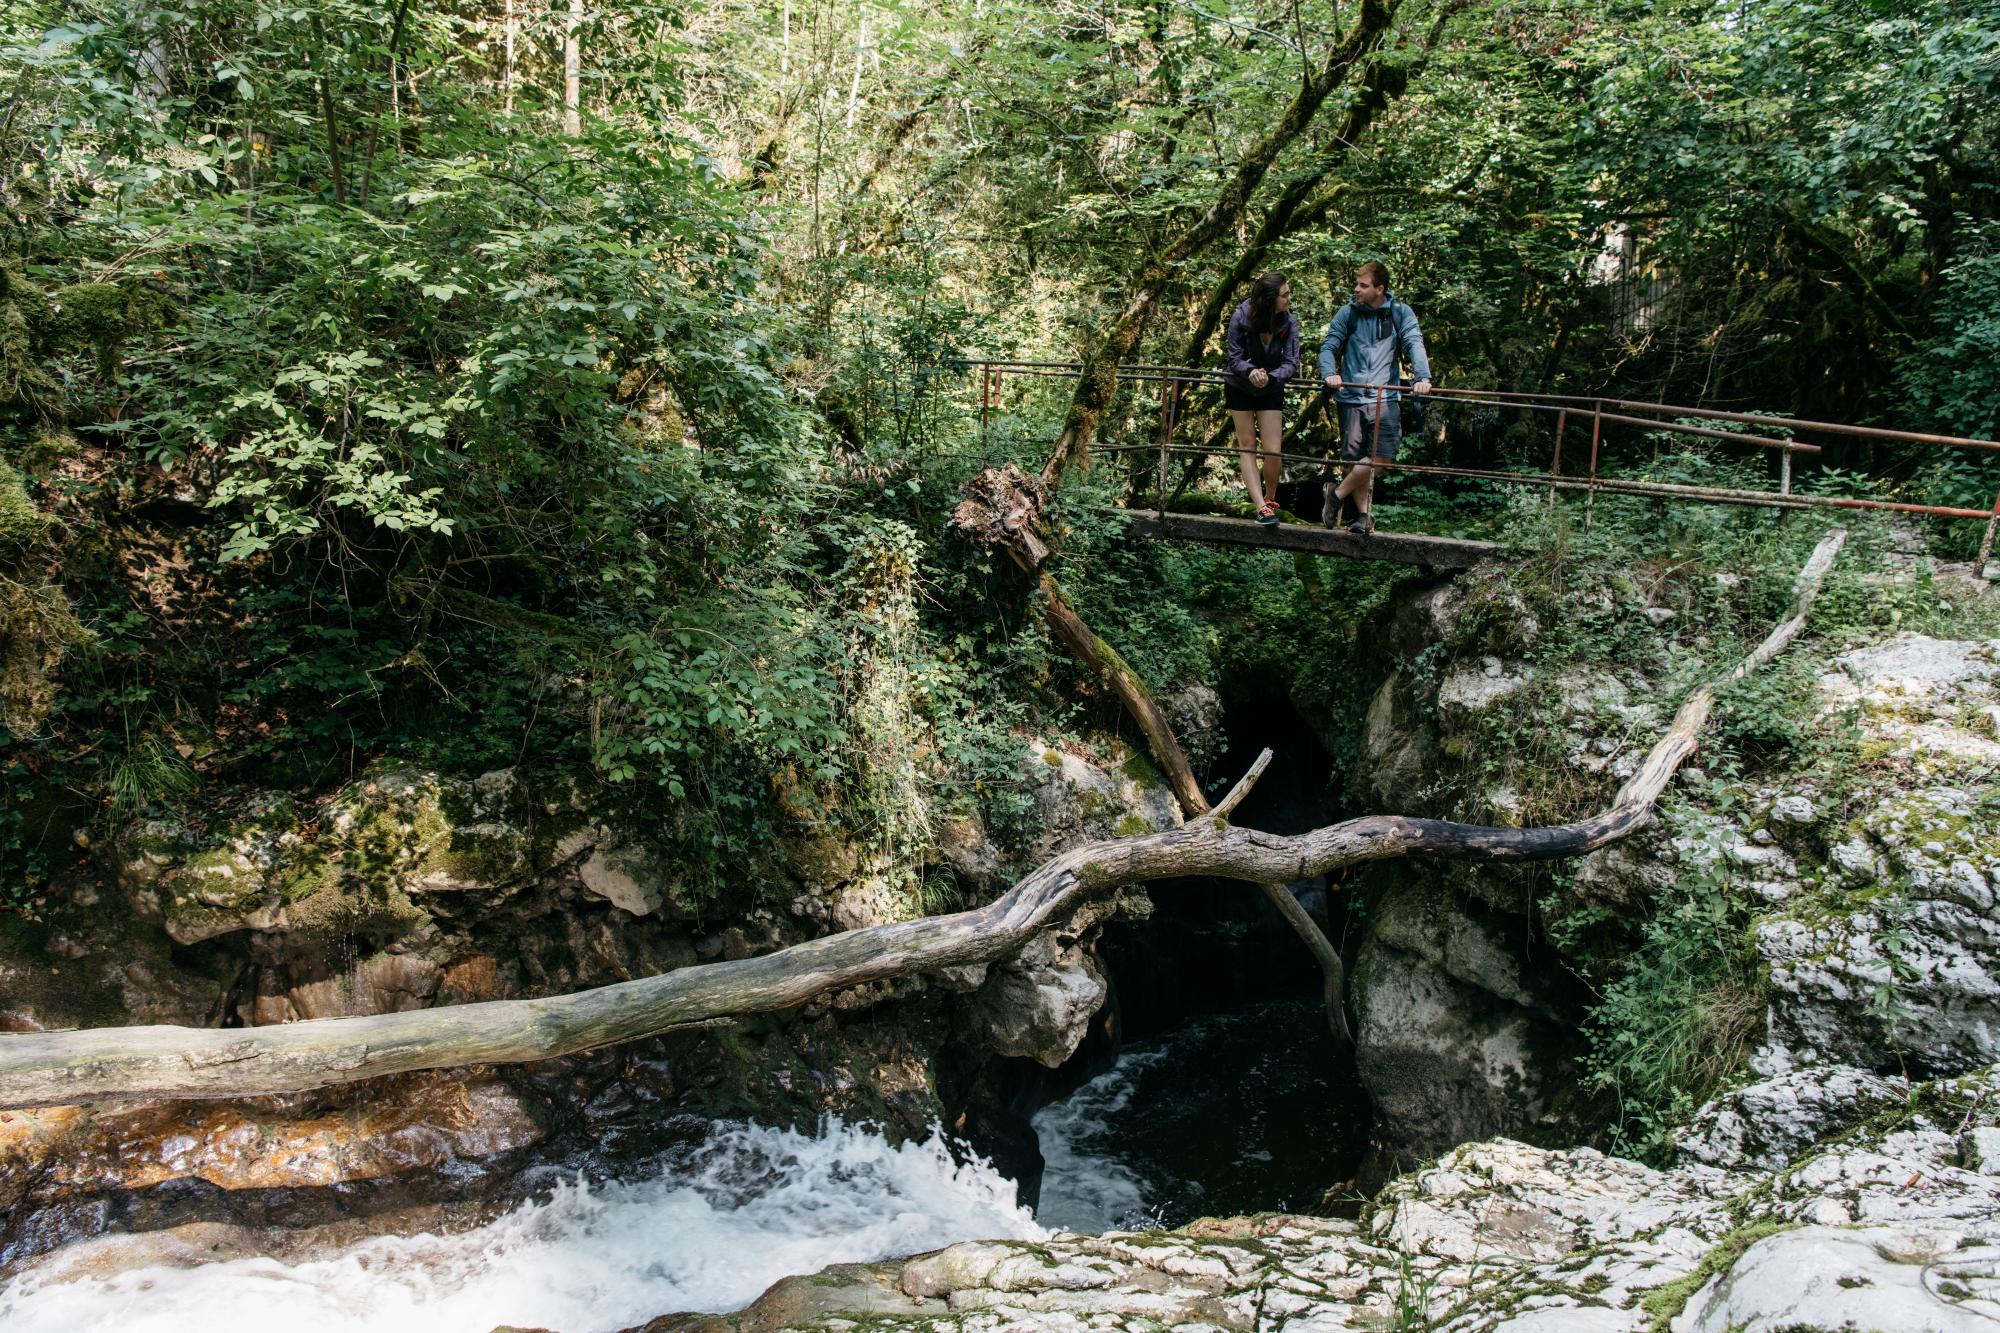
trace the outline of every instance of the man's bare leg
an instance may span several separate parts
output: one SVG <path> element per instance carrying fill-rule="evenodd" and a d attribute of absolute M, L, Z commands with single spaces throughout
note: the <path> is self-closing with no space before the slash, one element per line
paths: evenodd
<path fill-rule="evenodd" d="M 1371 455 L 1364 467 L 1358 470 L 1364 471 L 1366 476 L 1358 490 L 1356 505 L 1360 515 L 1372 515 L 1372 490 L 1378 467 L 1389 460 L 1385 456 Z"/>
<path fill-rule="evenodd" d="M 1366 513 L 1369 505 L 1375 469 L 1373 465 L 1381 460 L 1373 455 L 1364 460 L 1356 461 L 1350 465 L 1345 477 L 1336 489 L 1335 494 L 1337 500 L 1353 500 L 1357 512 Z"/>

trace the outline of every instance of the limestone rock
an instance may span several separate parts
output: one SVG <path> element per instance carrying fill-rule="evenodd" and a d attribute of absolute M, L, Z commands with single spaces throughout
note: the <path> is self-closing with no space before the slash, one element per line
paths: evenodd
<path fill-rule="evenodd" d="M 990 964 L 980 988 L 956 1001 L 959 1033 L 967 1042 L 1004 1056 L 1033 1058 L 1051 1069 L 1060 1066 L 1080 1045 L 1110 991 L 1093 951 L 1096 932 L 1104 922 L 1130 913 L 1126 895 L 1090 903 L 1073 911 L 1067 920 L 1034 936 L 1016 956 Z"/>
<path fill-rule="evenodd" d="M 1813 1226 L 1771 1236 L 1753 1243 L 1729 1270 L 1695 1296 L 1683 1318 L 1673 1323 L 1675 1333 L 1781 1333 L 1796 1329 L 1834 1330 L 1923 1329 L 1930 1333 L 1990 1333 L 2000 1315 L 2000 1224 L 1970 1232 L 1877 1227 L 1848 1230 Z"/>
<path fill-rule="evenodd" d="M 1882 1078 L 1858 1069 L 1838 1067 L 1787 1072 L 1720 1096 L 1703 1108 L 1675 1142 L 1680 1161 L 1736 1169 L 1776 1170 L 1787 1164 L 1796 1154 L 1881 1110 L 1904 1102 L 1908 1095 L 1908 1081 L 1896 1077 Z"/>
<path fill-rule="evenodd" d="M 1518 692 L 1529 683 L 1529 674 L 1524 670 L 1507 668 L 1497 657 L 1487 657 L 1474 667 L 1457 670 L 1446 676 L 1437 693 L 1436 704 L 1441 715 L 1456 725 L 1462 725 L 1471 718 L 1489 711 L 1498 703 Z"/>
<path fill-rule="evenodd" d="M 1080 842 L 1172 828 L 1181 822 L 1179 809 L 1169 789 L 1145 757 L 1131 751 L 1119 769 L 1101 766 L 1063 749 L 1037 744 L 1035 748 L 1041 779 L 1034 794 L 1036 836 L 1024 859 L 1035 865 Z"/>
<path fill-rule="evenodd" d="M 1094 957 L 1078 947 L 1061 945 L 1055 932 L 1040 933 L 1013 958 L 992 965 L 984 984 L 964 1002 L 961 1026 L 971 1041 L 1002 1056 L 1033 1058 L 1049 1068 L 1059 1067 L 1080 1045 L 1092 1019 L 1108 995 L 1108 986 Z"/>
<path fill-rule="evenodd" d="M 1227 750 L 1227 737 L 1224 730 L 1225 712 L 1220 695 L 1209 685 L 1198 683 L 1183 688 L 1167 696 L 1162 702 L 1175 735 L 1182 745 L 1192 765 L 1199 771 L 1204 770 Z"/>
<path fill-rule="evenodd" d="M 1380 808 L 1417 811 L 1422 807 L 1419 795 L 1435 780 L 1439 743 L 1432 711 L 1418 706 L 1408 681 L 1394 672 L 1374 691 L 1364 718 L 1352 785 L 1367 800 Z"/>
<path fill-rule="evenodd" d="M 645 848 L 628 844 L 607 841 L 594 844 L 577 869 L 578 878 L 585 891 L 634 916 L 645 916 L 660 908 L 664 899 L 662 874 Z"/>
<path fill-rule="evenodd" d="M 1855 836 L 1835 849 L 1834 862 L 1855 881 L 1877 866 L 1883 879 L 1856 884 L 1862 890 L 1852 907 L 1771 918 L 1758 925 L 1754 940 L 1775 992 L 1767 1067 L 1822 1060 L 1878 1068 L 1900 1052 L 1937 1071 L 1965 1070 L 2000 1058 L 2000 923 L 1992 917 L 1993 885 L 2000 880 L 2000 834 L 1981 824 L 1970 794 L 1956 787 L 1931 787 L 1885 797 L 1856 823 Z"/>
<path fill-rule="evenodd" d="M 1516 936 L 1508 938 L 1499 924 L 1516 920 L 1461 902 L 1447 889 L 1406 882 L 1391 890 L 1371 912 L 1352 975 L 1357 1068 L 1376 1105 L 1378 1138 L 1404 1157 L 1423 1157 L 1472 1138 L 1525 1129 L 1543 1115 L 1572 1055 L 1573 1035 L 1561 999 L 1524 968 Z"/>
<path fill-rule="evenodd" d="M 970 884 L 984 889 L 999 884 L 1003 871 L 1002 860 L 981 819 L 975 814 L 970 816 L 940 818 L 935 822 L 934 835 L 936 852 L 943 862 Z"/>
<path fill-rule="evenodd" d="M 1955 713 L 1993 703 L 2000 686 L 2000 641 L 1951 641 L 1904 633 L 1885 643 L 1855 650 L 1836 658 L 1819 685 L 1828 709 L 1858 708 L 1871 735 L 1888 753 L 1913 760 L 1919 768 L 1932 770 L 1991 764 L 2000 758 L 2000 743 L 1947 720 Z"/>

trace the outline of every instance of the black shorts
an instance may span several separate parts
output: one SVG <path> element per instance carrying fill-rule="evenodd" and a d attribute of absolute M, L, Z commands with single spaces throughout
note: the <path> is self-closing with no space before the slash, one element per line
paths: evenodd
<path fill-rule="evenodd" d="M 1398 454 L 1401 437 L 1399 402 L 1391 397 L 1382 403 L 1379 433 L 1377 429 L 1375 404 L 1341 404 L 1340 412 L 1343 445 L 1342 458 L 1351 462 L 1375 455 L 1393 461 Z"/>
<path fill-rule="evenodd" d="M 1224 382 L 1224 401 L 1226 409 L 1232 411 L 1266 411 L 1283 409 L 1285 392 L 1283 382 L 1271 381 L 1264 389 L 1258 389 L 1246 383 L 1241 383 L 1233 378 Z"/>

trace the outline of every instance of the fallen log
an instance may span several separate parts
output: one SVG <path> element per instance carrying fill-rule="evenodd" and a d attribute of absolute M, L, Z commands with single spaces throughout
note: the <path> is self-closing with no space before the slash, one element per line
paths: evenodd
<path fill-rule="evenodd" d="M 1772 659 L 1795 639 L 1846 535 L 1838 530 L 1823 540 L 1799 576 L 1792 613 L 1737 668 L 1688 696 L 1669 729 L 1605 811 L 1575 823 L 1523 830 L 1393 816 L 1370 816 L 1288 837 L 1235 827 L 1228 820 L 1264 761 L 1212 811 L 1169 831 L 1090 843 L 1046 861 L 996 901 L 974 910 L 836 934 L 756 958 L 701 965 L 561 997 L 488 1002 L 379 1015 L 230 1030 L 153 1026 L 0 1035 L 0 1108 L 70 1104 L 122 1097 L 208 1098 L 299 1091 L 397 1072 L 554 1058 L 736 1015 L 787 1009 L 825 992 L 892 977 L 1002 959 L 1081 899 L 1150 880 L 1203 876 L 1279 885 L 1347 866 L 1415 855 L 1510 862 L 1575 856 L 1620 840 L 1643 826 L 1673 773 L 1690 754 L 1719 687 Z"/>

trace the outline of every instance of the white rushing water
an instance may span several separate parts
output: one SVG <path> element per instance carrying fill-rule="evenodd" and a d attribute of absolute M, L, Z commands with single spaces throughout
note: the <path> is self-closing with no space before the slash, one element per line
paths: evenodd
<path fill-rule="evenodd" d="M 1045 1226 L 1089 1233 L 1143 1227 L 1152 1220 L 1148 1189 L 1139 1172 L 1121 1160 L 1117 1122 L 1138 1091 L 1144 1071 L 1168 1061 L 1172 1053 L 1165 1043 L 1129 1047 L 1118 1055 L 1112 1067 L 1079 1087 L 1068 1097 L 1042 1108 L 1031 1118 L 1044 1158 L 1044 1173 L 1036 1215 Z"/>
<path fill-rule="evenodd" d="M 782 1276 L 813 1273 L 832 1263 L 873 1261 L 979 1237 L 1039 1238 L 1047 1233 L 1015 1201 L 1015 1185 L 984 1164 L 958 1166 L 939 1140 L 893 1147 L 874 1133 L 835 1124 L 818 1136 L 747 1126 L 721 1126 L 689 1167 L 652 1180 L 593 1186 L 562 1184 L 547 1201 L 524 1205 L 490 1224 L 458 1234 L 377 1237 L 323 1257 L 290 1264 L 269 1258 L 238 1259 L 189 1267 L 151 1267 L 68 1280 L 93 1246 L 117 1245 L 116 1239 L 85 1242 L 0 1290 L 0 1328 L 9 1333 L 56 1333 L 115 1328 L 122 1333 L 400 1333 L 484 1333 L 502 1323 L 583 1333 L 621 1329 L 669 1311 L 739 1309 Z"/>

